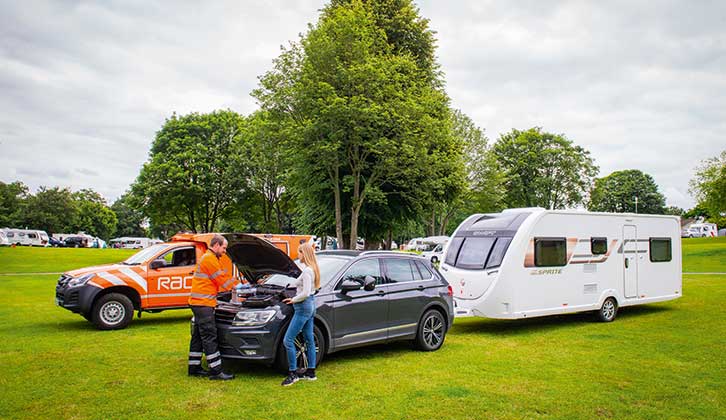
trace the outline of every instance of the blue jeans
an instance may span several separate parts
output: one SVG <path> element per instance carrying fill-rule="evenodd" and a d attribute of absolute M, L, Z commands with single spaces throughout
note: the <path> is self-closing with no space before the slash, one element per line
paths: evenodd
<path fill-rule="evenodd" d="M 306 354 L 308 362 L 308 368 L 315 368 L 316 364 L 316 353 L 313 328 L 314 324 L 313 319 L 315 312 L 315 303 L 314 296 L 311 295 L 302 302 L 293 304 L 294 314 L 288 328 L 283 340 L 283 344 L 286 350 L 288 362 L 289 370 L 293 371 L 297 369 L 297 356 L 294 341 L 298 334 L 302 331 L 306 347 Z"/>

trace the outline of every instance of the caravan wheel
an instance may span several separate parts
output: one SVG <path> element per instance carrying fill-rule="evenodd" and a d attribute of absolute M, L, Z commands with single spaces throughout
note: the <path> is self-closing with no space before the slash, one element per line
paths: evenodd
<path fill-rule="evenodd" d="M 597 313 L 599 321 L 604 322 L 612 322 L 615 318 L 617 314 L 618 307 L 617 302 L 613 297 L 608 297 L 604 302 L 600 309 Z"/>

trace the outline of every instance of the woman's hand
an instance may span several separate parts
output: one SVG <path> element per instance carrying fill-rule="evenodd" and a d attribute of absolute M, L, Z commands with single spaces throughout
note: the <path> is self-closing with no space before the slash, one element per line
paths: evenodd
<path fill-rule="evenodd" d="M 287 298 L 283 300 L 283 303 L 289 304 L 293 304 L 293 302 L 292 298 Z"/>

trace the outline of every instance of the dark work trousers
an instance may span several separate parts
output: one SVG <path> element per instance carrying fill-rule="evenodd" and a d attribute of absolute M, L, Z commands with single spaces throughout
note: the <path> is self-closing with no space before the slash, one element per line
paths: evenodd
<path fill-rule="evenodd" d="M 206 306 L 191 306 L 194 316 L 194 326 L 191 337 L 189 351 L 189 372 L 191 373 L 202 369 L 201 365 L 202 353 L 206 354 L 207 362 L 211 374 L 219 374 L 222 370 L 222 364 L 221 355 L 218 348 L 217 332 L 214 315 L 214 308 Z"/>

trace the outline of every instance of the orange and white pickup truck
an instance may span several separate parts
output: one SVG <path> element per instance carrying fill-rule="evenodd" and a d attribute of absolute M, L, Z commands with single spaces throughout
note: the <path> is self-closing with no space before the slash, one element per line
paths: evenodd
<path fill-rule="evenodd" d="M 188 300 L 191 289 L 193 275 L 197 262 L 206 251 L 213 234 L 200 234 L 178 233 L 169 242 L 153 245 L 144 249 L 121 263 L 83 268 L 62 273 L 57 283 L 55 300 L 57 305 L 83 316 L 101 330 L 123 329 L 132 321 L 134 311 L 143 312 L 160 312 L 165 310 L 188 308 Z M 292 260 L 296 259 L 298 246 L 311 239 L 311 235 L 284 235 L 258 234 L 257 236 L 265 239 L 288 254 Z M 245 280 L 228 256 L 224 256 L 222 262 L 241 281 Z"/>

